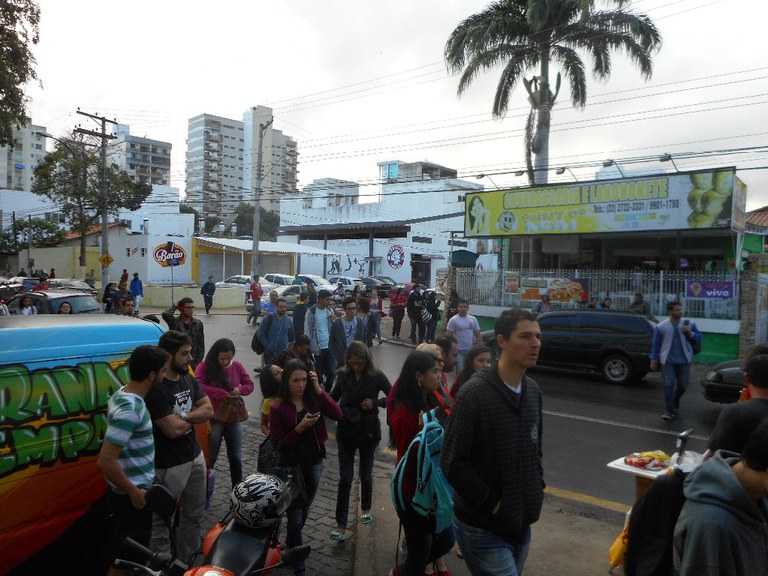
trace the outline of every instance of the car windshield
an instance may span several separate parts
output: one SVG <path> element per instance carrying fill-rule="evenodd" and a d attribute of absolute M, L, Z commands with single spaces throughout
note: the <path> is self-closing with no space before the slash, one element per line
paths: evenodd
<path fill-rule="evenodd" d="M 52 313 L 58 313 L 60 305 L 65 301 L 71 304 L 73 314 L 84 313 L 97 313 L 101 312 L 101 308 L 96 300 L 92 296 L 82 297 L 70 297 L 64 298 L 50 299 Z"/>

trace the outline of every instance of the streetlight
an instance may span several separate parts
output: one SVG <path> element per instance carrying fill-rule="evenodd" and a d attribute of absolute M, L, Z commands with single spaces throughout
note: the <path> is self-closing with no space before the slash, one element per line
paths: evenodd
<path fill-rule="evenodd" d="M 74 158 L 79 158 L 79 162 L 81 166 L 83 191 L 85 191 L 87 187 L 87 164 L 84 151 L 76 152 L 74 148 L 66 141 L 45 132 L 38 131 L 34 134 L 40 137 L 52 139 L 68 149 Z M 85 257 L 85 252 L 81 249 L 83 248 L 85 241 L 84 235 L 81 239 L 81 244 L 80 265 L 84 267 L 86 266 Z M 106 245 L 104 245 L 102 251 L 104 254 L 108 253 Z M 104 238 L 104 234 L 102 234 L 102 238 Z M 102 274 L 102 279 L 105 277 Z"/>
<path fill-rule="evenodd" d="M 679 172 L 679 170 L 671 154 L 667 153 L 664 153 L 666 154 L 661 155 L 659 159 L 660 162 L 671 162 L 676 172 Z"/>
<path fill-rule="evenodd" d="M 487 178 L 493 185 L 497 190 L 500 190 L 500 188 L 489 175 L 485 174 L 480 174 L 476 176 L 476 179 L 480 180 L 484 178 Z"/>
<path fill-rule="evenodd" d="M 576 182 L 580 181 L 577 178 L 574 174 L 569 167 L 561 167 L 556 169 L 556 174 L 559 175 L 563 175 L 567 170 Z"/>
<path fill-rule="evenodd" d="M 615 166 L 623 179 L 625 176 L 621 168 L 617 163 L 616 161 L 612 159 L 608 159 L 603 162 L 603 167 L 606 167 Z"/>

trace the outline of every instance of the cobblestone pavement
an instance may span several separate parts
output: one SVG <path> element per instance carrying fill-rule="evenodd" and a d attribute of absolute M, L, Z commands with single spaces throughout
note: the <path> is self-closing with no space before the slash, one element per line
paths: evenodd
<path fill-rule="evenodd" d="M 329 534 L 335 527 L 335 513 L 337 485 L 339 475 L 336 444 L 334 439 L 326 443 L 327 454 L 319 488 L 303 531 L 304 543 L 311 545 L 312 551 L 306 562 L 306 575 L 330 576 L 351 575 L 353 571 L 353 565 L 355 550 L 355 536 L 340 544 L 330 539 Z M 206 530 L 217 522 L 228 510 L 230 480 L 225 441 L 223 442 L 215 468 L 216 472 L 215 490 L 203 524 Z M 265 439 L 258 425 L 258 415 L 252 415 L 245 425 L 243 444 L 243 472 L 245 476 L 256 471 L 258 446 Z M 351 516 L 348 529 L 355 532 L 358 514 L 359 483 L 355 481 L 350 499 L 350 512 Z M 288 568 L 272 572 L 276 575 L 285 575 L 293 573 Z M 284 542 L 285 532 L 285 519 L 280 540 Z"/>

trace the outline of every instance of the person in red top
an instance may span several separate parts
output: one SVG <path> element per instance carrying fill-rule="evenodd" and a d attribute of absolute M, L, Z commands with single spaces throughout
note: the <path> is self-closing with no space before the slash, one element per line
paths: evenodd
<path fill-rule="evenodd" d="M 406 450 L 420 429 L 422 412 L 431 408 L 427 397 L 441 386 L 441 363 L 434 354 L 415 350 L 407 358 L 401 371 L 393 409 L 390 418 L 390 424 L 397 452 L 397 463 L 401 460 Z M 418 576 L 435 573 L 439 576 L 451 576 L 442 558 L 454 546 L 455 538 L 452 525 L 441 533 L 433 533 L 434 528 L 421 516 L 412 511 L 397 513 L 403 526 L 407 547 L 407 554 L 405 564 L 394 568 L 391 572 L 394 576 Z M 414 495 L 417 463 L 416 452 L 412 451 L 410 458 L 406 464 L 402 489 L 405 501 L 410 501 Z"/>
<path fill-rule="evenodd" d="M 226 442 L 232 488 L 242 480 L 242 448 L 243 422 L 223 422 L 216 419 L 216 410 L 221 402 L 228 397 L 246 396 L 253 392 L 254 384 L 242 363 L 233 359 L 235 354 L 235 347 L 232 341 L 226 338 L 218 340 L 212 345 L 203 361 L 199 363 L 195 371 L 195 376 L 201 385 L 203 390 L 210 400 L 214 411 L 209 438 L 210 467 L 213 468 L 217 459 L 223 437 Z"/>
<path fill-rule="evenodd" d="M 250 293 L 253 307 L 251 312 L 247 319 L 247 323 L 250 325 L 253 318 L 253 325 L 258 325 L 258 318 L 260 315 L 262 310 L 261 303 L 261 298 L 264 293 L 263 289 L 260 284 L 258 275 L 254 275 L 250 286 L 251 288 Z"/>
<path fill-rule="evenodd" d="M 56 275 L 55 268 L 51 268 L 50 272 L 48 276 L 49 279 L 55 279 L 56 277 Z"/>
<path fill-rule="evenodd" d="M 403 293 L 403 288 L 397 288 L 395 294 L 390 297 L 390 315 L 392 316 L 393 322 L 392 335 L 393 339 L 399 340 L 401 327 L 405 312 L 406 297 Z"/>
<path fill-rule="evenodd" d="M 39 283 L 35 285 L 32 289 L 34 291 L 40 291 L 47 290 L 49 289 L 49 285 L 47 283 L 47 278 L 43 277 L 42 277 L 39 282 Z"/>
<path fill-rule="evenodd" d="M 129 279 L 129 275 L 127 269 L 123 269 L 123 271 L 120 277 L 119 281 L 121 282 L 125 282 L 127 283 Z"/>

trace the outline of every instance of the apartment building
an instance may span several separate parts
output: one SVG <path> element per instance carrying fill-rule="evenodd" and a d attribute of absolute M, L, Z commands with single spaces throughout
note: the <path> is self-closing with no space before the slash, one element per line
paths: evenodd
<path fill-rule="evenodd" d="M 170 185 L 171 152 L 172 148 L 172 143 L 131 135 L 129 125 L 117 124 L 115 131 L 115 139 L 109 143 L 110 160 L 128 173 L 133 182 L 143 183 L 166 186 Z"/>
<path fill-rule="evenodd" d="M 15 143 L 13 147 L 6 146 L 0 147 L 0 188 L 11 190 L 18 190 L 31 191 L 34 178 L 34 169 L 46 154 L 45 137 L 37 134 L 46 132 L 46 127 L 35 125 L 31 123 L 15 130 Z"/>

